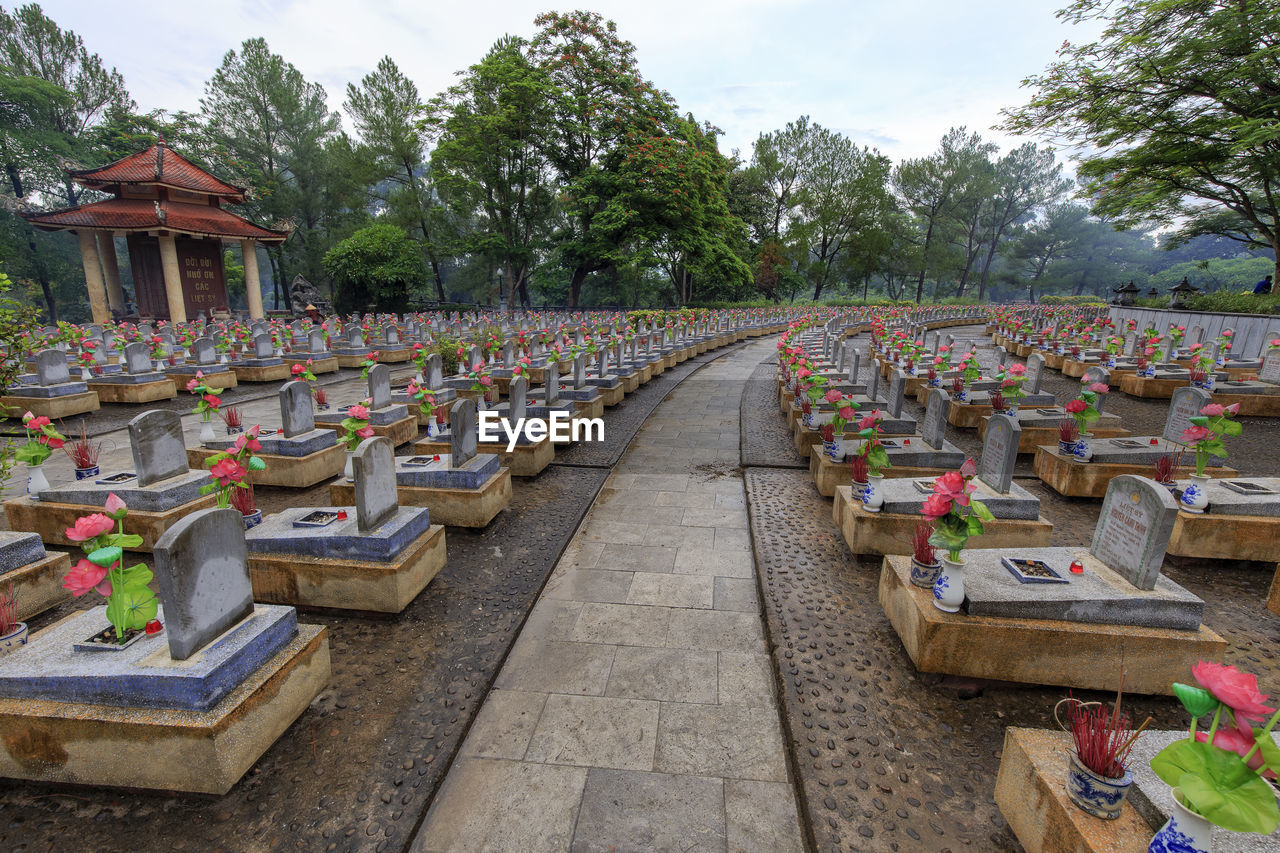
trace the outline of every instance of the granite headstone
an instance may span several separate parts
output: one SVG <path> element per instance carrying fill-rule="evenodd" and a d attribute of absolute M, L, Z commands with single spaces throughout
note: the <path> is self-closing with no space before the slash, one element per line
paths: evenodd
<path fill-rule="evenodd" d="M 354 497 L 358 532 L 366 533 L 378 527 L 396 514 L 398 503 L 394 450 L 389 438 L 375 436 L 361 442 L 352 455 L 352 464 L 354 479 Z"/>
<path fill-rule="evenodd" d="M 921 428 L 922 439 L 929 446 L 936 450 L 941 450 L 945 440 L 945 433 L 946 419 L 950 403 L 948 394 L 940 388 L 930 389 L 924 417 Z"/>
<path fill-rule="evenodd" d="M 478 418 L 476 401 L 471 399 L 460 399 L 451 410 L 450 429 L 450 462 L 452 467 L 459 468 L 476 456 L 478 439 Z"/>
<path fill-rule="evenodd" d="M 143 487 L 189 472 L 180 414 L 174 411 L 152 410 L 138 415 L 129 422 L 128 427 L 132 454 L 139 485 Z"/>
<path fill-rule="evenodd" d="M 1014 469 L 1017 458 L 1021 427 L 1015 418 L 1004 415 L 993 415 L 988 418 L 978 470 L 978 478 L 1000 493 L 1007 494 L 1011 488 Z"/>
<path fill-rule="evenodd" d="M 1109 483 L 1090 549 L 1092 554 L 1139 589 L 1154 590 L 1178 513 L 1177 505 L 1169 491 L 1150 479 L 1134 475 L 1118 475 Z"/>
<path fill-rule="evenodd" d="M 312 403 L 310 386 L 306 382 L 295 380 L 284 383 L 279 393 L 283 434 L 286 439 L 311 432 L 315 430 L 314 410 Z"/>
<path fill-rule="evenodd" d="M 70 382 L 70 374 L 65 353 L 55 349 L 45 349 L 37 353 L 35 357 L 35 364 L 38 384 L 42 386 L 48 386 Z"/>
<path fill-rule="evenodd" d="M 379 410 L 391 405 L 390 367 L 385 364 L 376 364 L 369 370 L 368 379 L 368 388 L 370 399 L 370 409 Z"/>
<path fill-rule="evenodd" d="M 173 660 L 187 660 L 232 627 L 253 613 L 253 593 L 249 574 L 242 516 L 235 508 L 208 508 L 184 517 L 162 535 L 154 547 L 155 574 L 165 617 L 165 633 Z"/>
<path fill-rule="evenodd" d="M 1199 414 L 1201 409 L 1212 402 L 1212 396 L 1203 389 L 1187 386 L 1183 386 L 1173 390 L 1165 426 L 1162 435 L 1168 441 L 1182 443 L 1182 434 L 1191 426 L 1190 418 Z"/>

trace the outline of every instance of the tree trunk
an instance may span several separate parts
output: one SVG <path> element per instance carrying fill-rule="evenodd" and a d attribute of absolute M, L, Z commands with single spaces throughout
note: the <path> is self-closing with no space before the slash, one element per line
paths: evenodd
<path fill-rule="evenodd" d="M 568 308 L 577 308 L 582 286 L 589 271 L 586 266 L 579 264 L 574 271 L 571 280 L 568 301 Z"/>

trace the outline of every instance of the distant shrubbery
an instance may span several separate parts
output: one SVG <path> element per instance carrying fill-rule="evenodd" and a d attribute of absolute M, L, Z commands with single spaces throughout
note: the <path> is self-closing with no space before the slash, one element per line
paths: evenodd
<path fill-rule="evenodd" d="M 1040 298 L 1040 303 L 1044 305 L 1104 305 L 1108 302 L 1097 295 L 1089 294 L 1083 295 L 1047 295 Z"/>
<path fill-rule="evenodd" d="M 1275 293 L 1262 295 L 1255 295 L 1250 292 L 1219 291 L 1196 295 L 1186 299 L 1186 307 L 1192 310 L 1224 313 L 1273 314 L 1280 311 L 1280 294 Z"/>

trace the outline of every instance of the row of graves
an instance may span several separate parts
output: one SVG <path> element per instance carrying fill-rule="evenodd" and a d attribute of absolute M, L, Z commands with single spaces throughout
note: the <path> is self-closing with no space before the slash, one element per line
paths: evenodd
<path fill-rule="evenodd" d="M 1133 397 L 1168 400 L 1177 388 L 1192 386 L 1211 392 L 1215 403 L 1240 406 L 1241 416 L 1280 417 L 1280 328 L 1250 339 L 1237 335 L 1230 326 L 1221 328 L 1210 338 L 1204 325 L 1169 322 L 1162 331 L 1152 326 L 1139 330 L 1135 320 L 1128 320 L 1120 329 L 1107 317 L 1090 317 L 1052 308 L 999 310 L 992 334 L 994 342 L 1023 359 L 1034 353 L 1041 355 L 1049 368 L 1059 370 L 1067 377 L 1081 377 L 1092 365 L 1107 368 L 1116 387 Z"/>
<path fill-rule="evenodd" d="M 720 313 L 664 329 L 642 320 L 634 329 L 576 328 L 547 348 L 538 318 L 516 318 L 499 329 L 502 339 L 461 353 L 458 374 L 444 375 L 439 352 L 430 352 L 418 337 L 425 330 L 465 337 L 467 317 L 440 317 L 422 327 L 411 320 L 386 329 L 378 343 L 401 343 L 416 372 L 403 389 L 392 389 L 391 368 L 352 332 L 344 348 L 366 368 L 367 398 L 319 404 L 311 372 L 303 369 L 279 389 L 279 424 L 213 430 L 210 374 L 201 369 L 188 379 L 202 426 L 199 441 L 190 446 L 178 412 L 151 409 L 127 425 L 133 467 L 51 485 L 43 477 L 27 495 L 4 502 L 10 532 L 0 533 L 0 573 L 13 584 L 7 600 L 25 620 L 76 595 L 99 594 L 106 603 L 73 614 L 29 637 L 0 638 L 9 653 L 0 658 L 0 776 L 41 781 L 222 794 L 228 791 L 324 689 L 331 675 L 327 632 L 298 620 L 297 607 L 399 614 L 446 565 L 446 527 L 485 528 L 512 500 L 512 476 L 535 477 L 555 454 L 548 422 L 595 416 L 652 378 L 699 353 L 785 328 L 785 315 Z M 329 504 L 292 507 L 265 517 L 252 500 L 255 483 L 301 490 L 328 481 Z M 31 470 L 65 439 L 46 416 L 27 414 L 28 442 L 17 456 Z M 543 438 L 486 436 L 479 420 L 493 408 L 509 419 L 543 423 Z M 83 558 L 45 549 L 49 545 L 82 550 Z M 133 556 L 151 553 L 152 567 Z"/>
<path fill-rule="evenodd" d="M 1263 705 L 1254 676 L 1220 664 L 1227 642 L 1203 623 L 1205 602 L 1161 573 L 1165 555 L 1215 548 L 1223 540 L 1264 548 L 1271 529 L 1237 527 L 1246 518 L 1269 524 L 1280 512 L 1280 482 L 1224 472 L 1209 481 L 1207 509 L 1195 495 L 1200 479 L 1158 482 L 1143 454 L 1196 445 L 1201 430 L 1214 442 L 1234 433 L 1230 412 L 1214 407 L 1204 389 L 1187 387 L 1175 391 L 1164 436 L 1124 438 L 1126 443 L 1093 451 L 1114 461 L 1072 463 L 1118 465 L 1101 484 L 1102 509 L 1089 547 L 1050 547 L 1051 524 L 1040 515 L 1040 500 L 1013 481 L 1018 454 L 1046 449 L 1025 444 L 1024 434 L 1081 409 L 1036 402 L 1012 412 L 1000 405 L 982 417 L 982 450 L 971 460 L 945 440 L 954 404 L 971 405 L 980 377 L 965 378 L 969 401 L 948 389 L 947 332 L 930 347 L 928 324 L 873 329 L 869 384 L 858 383 L 858 353 L 831 339 L 829 327 L 798 321 L 783 335 L 777 380 L 785 413 L 800 399 L 799 421 L 819 437 L 807 445 L 816 487 L 833 501 L 833 519 L 853 554 L 882 556 L 878 600 L 913 664 L 922 672 L 1060 687 L 1177 696 L 1192 718 L 1188 732 L 1146 731 L 1123 711 L 1120 694 L 1109 704 L 1066 698 L 1054 709 L 1062 730 L 1008 728 L 994 798 L 1025 850 L 1046 851 L 1280 850 L 1276 789 L 1262 777 L 1280 768 L 1279 712 Z M 924 364 L 924 417 L 919 424 L 901 415 L 901 402 L 912 369 Z M 998 370 L 986 394 L 1007 394 L 1033 372 L 1039 353 L 1028 352 L 1024 371 Z M 1102 422 L 1107 368 L 1094 364 L 1081 393 Z M 908 339 L 911 358 L 893 358 L 894 342 Z"/>

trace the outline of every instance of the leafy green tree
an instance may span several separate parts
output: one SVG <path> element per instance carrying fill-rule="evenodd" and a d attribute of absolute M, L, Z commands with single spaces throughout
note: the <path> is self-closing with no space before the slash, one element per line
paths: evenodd
<path fill-rule="evenodd" d="M 528 44 L 523 39 L 507 36 L 496 42 L 480 63 L 469 67 L 458 83 L 432 101 L 427 126 L 440 136 L 432 155 L 432 168 L 446 195 L 463 215 L 477 215 L 479 228 L 469 239 L 466 248 L 492 259 L 502 271 L 510 304 L 529 304 L 528 281 L 538 257 L 538 244 L 545 234 L 554 200 L 544 148 L 551 121 L 551 79 L 545 70 L 531 62 L 526 52 Z"/>
<path fill-rule="evenodd" d="M 1018 132 L 1034 132 L 1084 148 L 1079 170 L 1086 192 L 1097 196 L 1095 211 L 1125 225 L 1180 223 L 1183 237 L 1214 233 L 1280 253 L 1280 127 L 1276 106 L 1280 91 L 1275 65 L 1280 46 L 1280 7 L 1266 0 L 1077 0 L 1057 14 L 1069 22 L 1104 22 L 1105 28 L 1098 42 L 1064 46 L 1057 61 L 1023 84 L 1037 92 L 1025 106 L 1006 112 L 1005 128 Z"/>
<path fill-rule="evenodd" d="M 619 183 L 619 169 L 636 143 L 654 133 L 667 131 L 677 117 L 671 97 L 641 78 L 632 45 L 618 36 L 615 24 L 592 12 L 578 11 L 566 14 L 552 12 L 537 16 L 534 24 L 540 28 L 530 43 L 529 56 L 551 81 L 548 103 L 552 118 L 542 148 L 555 174 L 564 214 L 562 227 L 553 237 L 557 253 L 571 270 L 568 305 L 576 307 L 586 276 L 626 260 L 625 249 L 634 233 L 648 225 L 637 216 L 620 218 L 619 194 L 629 189 Z"/>
<path fill-rule="evenodd" d="M 360 311 L 372 308 L 378 311 L 403 311 L 407 309 L 410 292 L 425 282 L 425 268 L 420 250 L 401 227 L 393 225 L 373 225 L 360 230 L 331 248 L 325 255 L 323 261 L 326 270 L 336 283 L 335 308 L 341 312 Z"/>
<path fill-rule="evenodd" d="M 325 155 L 327 142 L 338 132 L 338 116 L 328 110 L 324 87 L 308 82 L 296 68 L 271 51 L 263 38 L 245 40 L 239 52 L 230 50 L 206 85 L 201 104 L 206 133 L 221 162 L 238 173 L 236 177 L 256 190 L 246 207 L 251 217 L 273 221 L 291 221 L 296 227 L 294 237 L 284 245 L 269 248 L 277 304 L 290 305 L 287 283 L 297 271 L 312 279 L 321 276 L 324 236 L 321 229 L 325 212 L 326 171 L 330 161 Z"/>
<path fill-rule="evenodd" d="M 417 86 L 403 74 L 390 57 L 383 57 L 375 70 L 363 78 L 359 86 L 348 84 L 344 108 L 353 121 L 362 143 L 358 153 L 366 158 L 373 172 L 368 178 L 374 192 L 408 226 L 420 231 L 423 249 L 431 269 L 439 300 L 446 300 L 441 270 L 441 254 L 448 248 L 439 238 L 447 229 L 440 221 L 440 210 L 428 184 L 426 146 L 427 140 L 421 126 L 425 111 Z"/>

